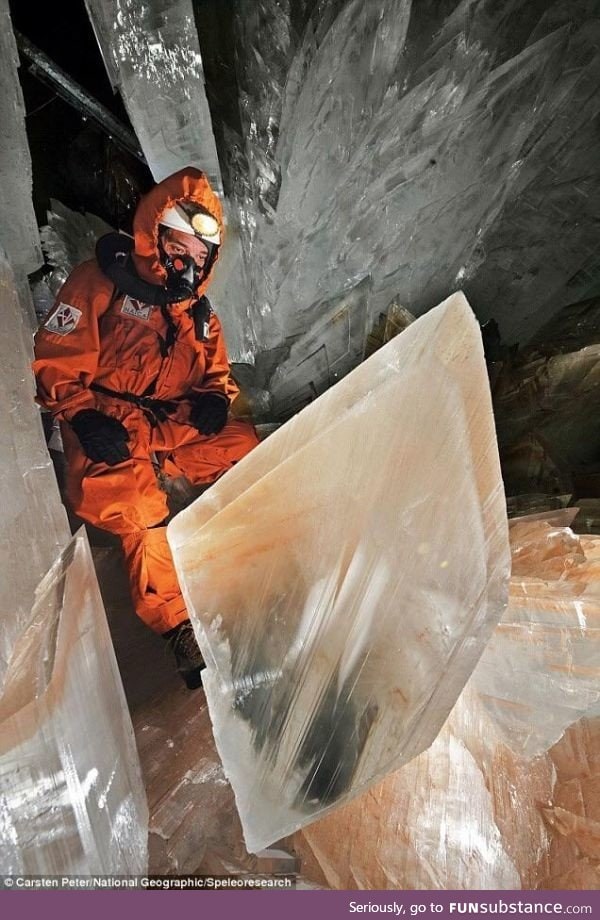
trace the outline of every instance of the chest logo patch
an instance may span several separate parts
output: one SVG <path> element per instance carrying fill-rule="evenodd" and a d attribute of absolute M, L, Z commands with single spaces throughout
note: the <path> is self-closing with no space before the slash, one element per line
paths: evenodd
<path fill-rule="evenodd" d="M 154 305 L 150 305 L 126 295 L 121 308 L 121 313 L 127 315 L 132 316 L 137 319 L 146 321 L 149 320 L 154 309 Z"/>
<path fill-rule="evenodd" d="M 44 328 L 48 331 L 62 336 L 66 336 L 76 328 L 82 315 L 82 311 L 71 305 L 61 302 L 55 311 L 44 324 Z"/>

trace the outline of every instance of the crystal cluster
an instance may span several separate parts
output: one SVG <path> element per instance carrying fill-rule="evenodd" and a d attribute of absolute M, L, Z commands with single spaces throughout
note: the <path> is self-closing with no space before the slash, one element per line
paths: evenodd
<path fill-rule="evenodd" d="M 583 716 L 600 716 L 600 668 L 598 656 L 600 637 L 600 539 L 589 539 L 585 544 L 568 528 L 557 528 L 542 520 L 525 521 L 511 525 L 511 541 L 519 548 L 514 554 L 509 609 L 495 632 L 473 677 L 473 684 L 506 744 L 512 749 L 531 757 L 544 752 L 560 739 L 567 727 Z"/>
<path fill-rule="evenodd" d="M 271 436 L 170 524 L 168 534 L 182 586 L 208 666 L 204 683 L 218 749 L 235 792 L 248 849 L 255 852 L 349 798 L 417 755 L 432 743 L 465 684 L 505 606 L 510 563 L 504 500 L 479 329 L 464 297 L 458 293 L 420 319 Z"/>
<path fill-rule="evenodd" d="M 349 328 L 367 331 L 394 298 L 418 316 L 450 290 L 463 287 L 480 321 L 495 316 L 506 341 L 524 341 L 565 304 L 583 299 L 596 290 L 600 269 L 594 222 L 600 203 L 596 132 L 600 103 L 599 11 L 587 0 L 533 4 L 524 0 L 477 3 L 467 2 L 413 3 L 409 0 L 308 0 L 298 3 L 255 0 L 235 5 L 237 69 L 247 181 L 238 198 L 252 301 L 251 327 L 259 351 L 284 347 L 310 352 L 317 329 L 323 347 L 319 367 L 308 361 L 297 389 L 327 386 L 331 371 L 328 352 L 339 335 L 335 311 L 326 319 L 324 310 L 369 277 L 368 296 L 356 296 Z"/>

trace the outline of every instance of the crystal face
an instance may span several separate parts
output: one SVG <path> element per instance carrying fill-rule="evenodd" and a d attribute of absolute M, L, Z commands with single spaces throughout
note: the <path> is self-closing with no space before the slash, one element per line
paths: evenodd
<path fill-rule="evenodd" d="M 19 60 L 10 18 L 8 0 L 0 0 L 0 85 L 2 89 L 0 96 L 0 122 L 2 129 L 0 140 L 0 180 L 2 192 L 3 217 L 0 227 L 0 244 L 7 253 L 20 284 L 24 275 L 36 271 L 43 263 L 36 218 L 31 197 L 32 181 L 31 159 L 25 127 L 25 108 L 17 71 Z"/>
<path fill-rule="evenodd" d="M 217 746 L 235 793 L 249 851 L 257 851 L 357 793 L 420 753 L 433 741 L 471 673 L 505 607 L 510 566 L 505 509 L 486 372 L 478 326 L 463 295 L 457 294 L 416 322 L 275 433 L 169 525 L 169 539 L 181 584 L 208 667 L 204 681 Z"/>
<path fill-rule="evenodd" d="M 46 448 L 39 412 L 34 402 L 35 384 L 30 369 L 32 354 L 31 330 L 15 282 L 13 271 L 0 246 L 0 305 L 4 326 L 0 367 L 0 385 L 3 397 L 0 401 L 0 423 L 2 431 L 0 450 L 2 521 L 0 528 L 0 552 L 2 559 L 2 578 L 0 582 L 0 607 L 2 619 L 0 634 L 0 688 L 15 640 L 29 619 L 37 586 L 70 537 L 67 519 L 60 497 L 51 461 Z M 22 287 L 21 298 L 26 296 L 26 288 Z"/>
<path fill-rule="evenodd" d="M 15 644 L 0 702 L 0 797 L 1 857 L 3 872 L 34 874 L 144 873 L 147 860 L 147 808 L 132 728 L 85 533 L 82 529 L 60 556 L 38 588 L 30 622 Z"/>
<path fill-rule="evenodd" d="M 368 793 L 295 835 L 294 848 L 303 858 L 304 876 L 333 888 L 474 890 L 481 889 L 598 889 L 598 795 L 600 748 L 599 691 L 600 683 L 600 611 L 598 585 L 600 541 L 597 537 L 577 537 L 559 522 L 561 513 L 539 520 L 519 521 L 509 529 L 513 564 L 508 609 L 433 746 Z"/>
<path fill-rule="evenodd" d="M 111 80 L 121 91 L 130 119 L 155 180 L 159 181 L 185 166 L 196 165 L 205 171 L 217 193 L 222 191 L 220 171 L 204 83 L 204 76 L 191 0 L 153 0 L 145 5 L 128 0 L 85 0 Z"/>

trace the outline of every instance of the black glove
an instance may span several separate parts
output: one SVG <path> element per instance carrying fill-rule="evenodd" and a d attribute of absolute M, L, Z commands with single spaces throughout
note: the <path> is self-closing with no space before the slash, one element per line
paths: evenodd
<path fill-rule="evenodd" d="M 196 428 L 204 435 L 211 435 L 220 432 L 226 423 L 228 415 L 228 402 L 227 398 L 216 393 L 205 393 L 198 396 L 193 404 L 190 416 L 191 425 Z"/>
<path fill-rule="evenodd" d="M 86 409 L 77 413 L 71 421 L 71 425 L 80 441 L 86 456 L 94 462 L 103 462 L 110 466 L 118 464 L 130 458 L 130 452 L 126 442 L 129 440 L 129 432 L 119 420 L 94 409 Z"/>

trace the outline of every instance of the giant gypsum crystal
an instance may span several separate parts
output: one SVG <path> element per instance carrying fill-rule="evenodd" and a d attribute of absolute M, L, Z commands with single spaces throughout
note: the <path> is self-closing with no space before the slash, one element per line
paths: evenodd
<path fill-rule="evenodd" d="M 216 191 L 221 192 L 221 176 L 204 84 L 202 63 L 190 0 L 154 0 L 147 4 L 136 3 L 131 0 L 86 0 L 86 6 L 103 54 L 109 77 L 120 88 L 132 124 L 155 180 L 159 181 L 179 169 L 191 164 L 200 166 L 206 173 Z"/>
<path fill-rule="evenodd" d="M 38 588 L 30 622 L 15 644 L 0 702 L 0 863 L 5 874 L 51 874 L 140 873 L 146 870 L 148 814 L 133 733 L 85 532 L 81 530 L 54 564 Z"/>
<path fill-rule="evenodd" d="M 505 510 L 487 379 L 478 326 L 464 297 L 458 293 L 410 327 L 258 447 L 170 525 L 168 533 L 182 587 L 208 666 L 204 683 L 220 755 L 235 792 L 248 848 L 255 852 L 357 793 L 424 750 L 435 738 L 505 608 L 510 564 Z"/>
<path fill-rule="evenodd" d="M 0 243 L 7 253 L 19 283 L 25 275 L 38 269 L 43 262 L 36 219 L 31 196 L 32 178 L 31 159 L 25 125 L 25 106 L 17 72 L 19 62 L 17 49 L 10 19 L 8 0 L 0 0 L 0 87 L 0 123 L 2 127 L 0 138 L 0 186 L 2 194 L 3 219 L 0 228 Z"/>
<path fill-rule="evenodd" d="M 12 268 L 0 246 L 0 304 L 4 326 L 0 366 L 0 383 L 4 397 L 0 401 L 0 425 L 3 431 L 0 446 L 0 466 L 2 470 L 0 489 L 2 516 L 0 523 L 0 553 L 4 564 L 0 584 L 0 614 L 2 625 L 0 636 L 0 688 L 14 643 L 29 618 L 37 585 L 69 539 L 68 524 L 45 443 L 39 412 L 34 403 L 34 381 L 29 368 L 32 356 L 31 332 L 19 296 Z"/>

